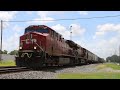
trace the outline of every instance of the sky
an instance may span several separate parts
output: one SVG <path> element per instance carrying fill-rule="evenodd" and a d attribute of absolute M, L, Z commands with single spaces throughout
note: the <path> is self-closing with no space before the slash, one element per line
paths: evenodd
<path fill-rule="evenodd" d="M 24 34 L 24 29 L 30 25 L 45 25 L 53 29 L 58 32 L 66 39 L 70 39 L 70 33 L 72 30 L 72 34 L 71 39 L 78 44 L 83 47 L 89 50 L 94 53 L 100 57 L 105 59 L 107 57 L 115 54 L 119 55 L 119 49 L 120 41 L 119 43 L 120 37 L 120 16 L 116 17 L 97 18 L 87 19 L 66 20 L 64 20 L 54 21 L 57 19 L 68 19 L 83 18 L 100 17 L 109 16 L 113 16 L 120 15 L 120 11 L 0 11 L 0 20 L 3 20 L 3 41 L 2 50 L 6 50 L 10 52 L 10 51 L 15 50 L 19 48 L 19 37 Z M 50 21 L 38 21 L 20 22 L 4 22 L 7 21 L 27 21 L 29 20 L 52 20 Z"/>

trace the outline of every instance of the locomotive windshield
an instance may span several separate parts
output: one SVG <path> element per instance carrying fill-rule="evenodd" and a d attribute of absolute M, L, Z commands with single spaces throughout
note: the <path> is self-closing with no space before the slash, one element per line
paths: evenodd
<path fill-rule="evenodd" d="M 43 29 L 35 30 L 31 30 L 27 29 L 26 31 L 25 29 L 25 33 L 31 32 L 35 32 L 44 33 L 48 33 L 48 29 Z"/>
<path fill-rule="evenodd" d="M 47 28 L 35 27 L 29 27 L 25 29 L 25 33 L 32 32 L 34 32 L 45 33 L 49 33 L 49 30 Z"/>

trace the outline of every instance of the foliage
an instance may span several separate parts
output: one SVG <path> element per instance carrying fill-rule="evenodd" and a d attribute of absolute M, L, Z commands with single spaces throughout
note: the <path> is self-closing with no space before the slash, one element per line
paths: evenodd
<path fill-rule="evenodd" d="M 14 50 L 9 53 L 11 55 L 18 55 L 18 50 Z"/>
<path fill-rule="evenodd" d="M 115 62 L 120 63 L 120 56 L 114 55 L 110 56 L 112 57 L 107 57 L 106 60 L 108 62 Z"/>
<path fill-rule="evenodd" d="M 8 52 L 9 51 L 5 50 L 4 49 L 3 54 L 7 54 Z"/>
<path fill-rule="evenodd" d="M 1 49 L 0 52 L 3 54 L 7 54 L 8 52 L 9 51 L 5 50 L 1 52 Z"/>

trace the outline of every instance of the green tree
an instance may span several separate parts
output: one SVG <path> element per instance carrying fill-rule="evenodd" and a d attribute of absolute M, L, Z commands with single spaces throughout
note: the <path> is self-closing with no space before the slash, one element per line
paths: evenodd
<path fill-rule="evenodd" d="M 112 55 L 112 56 L 106 58 L 107 63 L 110 59 L 110 62 L 115 62 L 120 63 L 120 57 L 116 55 Z"/>
<path fill-rule="evenodd" d="M 109 59 L 111 61 L 109 56 L 108 58 L 107 56 L 106 61 L 107 62 L 109 62 Z"/>
<path fill-rule="evenodd" d="M 9 51 L 6 50 L 2 51 L 2 54 L 7 54 L 8 52 Z"/>
<path fill-rule="evenodd" d="M 17 55 L 18 54 L 18 50 L 14 50 L 9 53 L 11 55 Z"/>

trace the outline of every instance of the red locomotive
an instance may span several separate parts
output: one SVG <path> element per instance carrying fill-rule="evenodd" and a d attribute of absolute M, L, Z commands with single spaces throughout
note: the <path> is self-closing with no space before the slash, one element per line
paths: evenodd
<path fill-rule="evenodd" d="M 17 57 L 16 58 L 16 65 L 18 66 L 35 67 L 41 67 L 51 65 L 75 65 L 79 64 L 94 63 L 102 61 L 102 59 L 97 56 L 84 48 L 80 46 L 74 42 L 70 40 L 66 40 L 58 33 L 52 29 L 44 25 L 31 25 L 25 29 L 25 31 L 24 35 L 21 36 L 20 39 L 19 53 Z"/>

